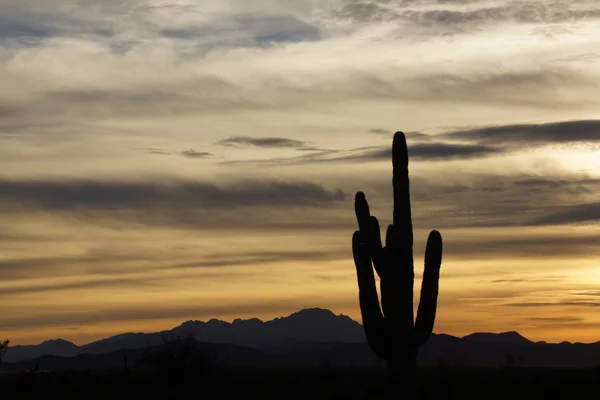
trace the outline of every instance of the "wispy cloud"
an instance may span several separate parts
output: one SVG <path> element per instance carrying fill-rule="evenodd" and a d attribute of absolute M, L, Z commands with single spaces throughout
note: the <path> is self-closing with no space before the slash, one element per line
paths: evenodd
<path fill-rule="evenodd" d="M 444 134 L 443 137 L 455 140 L 460 140 L 475 141 L 482 144 L 491 145 L 499 145 L 508 147 L 541 146 L 556 144 L 573 144 L 584 143 L 591 144 L 596 146 L 600 146 L 600 120 L 582 120 L 578 121 L 552 122 L 541 124 L 527 124 L 496 126 L 457 131 Z"/>
<path fill-rule="evenodd" d="M 548 215 L 537 218 L 531 221 L 531 225 L 561 225 L 577 223 L 583 223 L 592 224 L 597 226 L 600 225 L 600 202 L 561 206 L 557 207 L 557 211 L 553 211 Z"/>
<path fill-rule="evenodd" d="M 462 144 L 438 143 L 422 143 L 411 145 L 409 152 L 409 156 L 412 160 L 423 161 L 440 161 L 456 159 L 461 159 L 484 158 L 503 153 L 502 149 L 489 146 Z M 362 153 L 341 157 L 333 160 L 355 161 L 382 160 L 390 161 L 392 152 L 391 146 L 387 146 L 379 149 L 371 150 L 367 150 Z"/>
<path fill-rule="evenodd" d="M 203 41 L 211 40 L 215 45 L 226 44 L 231 47 L 258 46 L 265 46 L 273 44 L 296 42 L 315 41 L 322 38 L 322 32 L 317 26 L 301 20 L 292 15 L 264 15 L 248 14 L 233 16 L 219 20 L 214 20 L 199 27 L 195 25 L 164 28 L 160 30 L 160 35 L 175 39 Z"/>
<path fill-rule="evenodd" d="M 197 158 L 204 159 L 213 157 L 213 154 L 209 152 L 198 152 L 192 149 L 181 152 L 180 154 L 185 157 L 190 158 Z"/>
<path fill-rule="evenodd" d="M 297 148 L 299 149 L 306 148 L 309 144 L 305 142 L 293 139 L 276 137 L 258 138 L 243 136 L 237 136 L 220 140 L 216 143 L 221 146 L 236 147 L 250 147 L 273 148 Z"/>
<path fill-rule="evenodd" d="M 350 150 L 333 150 L 307 149 L 315 152 L 286 158 L 276 158 L 256 160 L 246 160 L 224 161 L 225 164 L 275 165 L 304 165 L 318 163 L 352 163 L 390 161 L 391 157 L 391 145 L 355 148 Z M 441 143 L 430 142 L 411 145 L 409 155 L 412 161 L 436 161 L 461 160 L 490 157 L 504 153 L 502 149 L 489 146 L 480 145 Z"/>

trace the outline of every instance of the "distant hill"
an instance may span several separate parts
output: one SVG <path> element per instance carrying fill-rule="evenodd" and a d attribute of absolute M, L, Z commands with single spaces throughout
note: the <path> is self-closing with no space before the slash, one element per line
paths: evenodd
<path fill-rule="evenodd" d="M 488 344 L 511 345 L 531 344 L 535 342 L 533 342 L 519 334 L 518 332 L 513 331 L 511 332 L 506 332 L 497 334 L 493 333 L 473 333 L 462 338 L 465 340 L 480 343 Z"/>
<path fill-rule="evenodd" d="M 70 342 L 60 339 L 48 340 L 38 345 L 18 346 L 11 346 L 4 359 L 7 362 L 26 360 L 36 358 L 45 355 L 54 355 L 68 357 L 74 356 L 80 353 L 80 348 L 76 345 Z"/>
<path fill-rule="evenodd" d="M 188 321 L 168 331 L 152 333 L 126 333 L 80 346 L 60 339 L 47 341 L 35 346 L 17 346 L 9 348 L 5 358 L 7 370 L 15 370 L 38 366 L 50 369 L 97 369 L 121 367 L 126 356 L 132 363 L 146 350 L 167 345 L 178 337 L 194 337 L 202 347 L 225 357 L 230 365 L 259 366 L 315 366 L 326 360 L 334 364 L 345 365 L 375 365 L 378 361 L 367 344 L 361 324 L 343 315 L 336 315 L 328 310 L 315 308 L 303 310 L 284 317 L 264 322 L 258 319 L 236 320 L 230 323 L 214 319 L 206 322 L 198 321 Z M 516 332 L 499 333 L 473 333 L 462 338 L 435 333 L 419 352 L 419 365 L 438 365 L 442 362 L 451 363 L 458 361 L 477 366 L 496 366 L 506 363 L 507 354 L 522 360 L 524 366 L 553 366 L 582 367 L 600 365 L 600 342 L 592 344 L 568 343 L 552 344 L 531 341 Z"/>
<path fill-rule="evenodd" d="M 135 349 L 126 349 L 100 354 L 82 354 L 72 357 L 65 357 L 53 355 L 45 355 L 36 359 L 4 364 L 3 370 L 14 372 L 33 369 L 58 371 L 81 370 L 97 371 L 123 368 L 125 358 L 129 367 L 136 364 L 140 357 L 146 353 L 152 353 L 168 348 L 170 343 L 155 346 Z M 225 360 L 231 365 L 242 366 L 274 366 L 278 363 L 268 354 L 257 349 L 230 344 L 198 343 L 200 349 L 207 350 L 217 355 L 219 362 Z"/>

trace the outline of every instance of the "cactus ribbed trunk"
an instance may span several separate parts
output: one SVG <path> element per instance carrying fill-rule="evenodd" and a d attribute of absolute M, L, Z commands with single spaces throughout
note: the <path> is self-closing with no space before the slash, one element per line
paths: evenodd
<path fill-rule="evenodd" d="M 432 231 L 429 236 L 425 253 L 425 262 L 420 299 L 415 320 L 413 309 L 414 264 L 413 255 L 413 239 L 408 170 L 408 153 L 405 135 L 398 131 L 394 137 L 392 153 L 394 201 L 393 223 L 388 227 L 384 248 L 382 244 L 378 219 L 370 215 L 369 205 L 363 192 L 357 192 L 355 200 L 355 208 L 359 229 L 353 236 L 353 253 L 357 274 L 361 314 L 368 343 L 377 356 L 387 361 L 389 377 L 387 391 L 390 399 L 417 399 L 417 360 L 418 348 L 426 343 L 433 330 L 436 312 L 439 287 L 439 275 L 442 258 L 442 237 L 438 231 Z M 373 268 L 381 278 L 381 305 L 380 305 Z"/>

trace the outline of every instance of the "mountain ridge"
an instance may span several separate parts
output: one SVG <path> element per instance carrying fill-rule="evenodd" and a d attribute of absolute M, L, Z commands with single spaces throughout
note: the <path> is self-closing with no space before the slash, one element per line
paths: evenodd
<path fill-rule="evenodd" d="M 231 323 L 213 318 L 207 321 L 188 320 L 169 330 L 148 333 L 138 332 L 123 333 L 88 343 L 79 346 L 63 339 L 51 339 L 36 345 L 10 347 L 5 358 L 5 362 L 16 362 L 32 360 L 44 356 L 74 357 L 82 354 L 98 355 L 125 350 L 133 350 L 154 347 L 170 342 L 179 337 L 194 337 L 199 343 L 228 344 L 256 349 L 269 353 L 281 353 L 292 351 L 300 347 L 306 350 L 323 350 L 335 344 L 366 344 L 366 339 L 362 325 L 346 315 L 333 313 L 330 309 L 308 308 L 280 317 L 265 321 L 258 318 L 241 319 L 236 317 Z M 588 344 L 553 344 L 531 341 L 515 331 L 501 333 L 477 332 L 461 337 L 444 334 L 433 334 L 431 340 L 443 346 L 457 346 L 461 345 L 474 346 L 546 346 L 600 346 L 600 342 Z"/>

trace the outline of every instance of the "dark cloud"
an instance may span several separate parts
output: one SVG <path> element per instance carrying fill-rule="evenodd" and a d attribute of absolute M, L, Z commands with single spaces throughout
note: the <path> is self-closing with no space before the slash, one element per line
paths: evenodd
<path fill-rule="evenodd" d="M 217 229 L 284 229 L 307 230 L 352 226 L 352 220 L 338 220 L 339 209 L 343 211 L 348 198 L 344 191 L 305 182 L 259 181 L 255 180 L 221 184 L 189 181 L 163 181 L 158 178 L 155 182 L 81 181 L 20 181 L 0 180 L 0 201 L 3 205 L 0 215 L 35 221 L 36 215 L 51 216 L 118 230 L 145 228 L 155 226 L 188 230 Z"/>
<path fill-rule="evenodd" d="M 82 181 L 34 181 L 0 180 L 0 197 L 5 205 L 11 204 L 15 206 L 33 204 L 47 210 L 100 209 L 111 209 L 161 206 L 191 208 L 200 206 L 205 207 L 226 208 L 242 206 L 277 206 L 330 204 L 345 199 L 346 195 L 341 189 L 330 191 L 321 186 L 309 183 L 271 182 L 244 182 L 225 185 L 204 182 L 180 181 L 163 183 L 157 182 Z"/>
<path fill-rule="evenodd" d="M 407 141 L 411 142 L 427 142 L 433 140 L 433 136 L 420 132 L 405 132 L 406 138 L 407 136 Z"/>
<path fill-rule="evenodd" d="M 15 19 L 12 15 L 0 14 L 0 39 L 27 38 L 40 38 L 53 36 L 59 32 L 58 27 L 45 26 L 38 21 L 31 21 Z"/>
<path fill-rule="evenodd" d="M 359 21 L 370 21 L 376 19 L 380 19 L 384 14 L 385 9 L 384 9 L 374 2 L 354 2 L 345 5 L 336 12 L 336 16 L 342 18 L 351 19 Z"/>
<path fill-rule="evenodd" d="M 591 143 L 600 144 L 600 120 L 579 120 L 577 121 L 554 122 L 541 124 L 528 124 L 495 126 L 462 130 L 445 133 L 441 137 L 452 140 L 475 141 L 480 144 L 493 145 L 499 145 L 508 147 L 513 146 L 539 146 L 555 144 Z"/>
<path fill-rule="evenodd" d="M 15 224 L 22 219 L 35 223 L 37 216 L 56 218 L 77 223 L 90 224 L 107 229 L 124 230 L 147 229 L 151 227 L 186 230 L 199 230 L 214 229 L 264 231 L 276 229 L 284 230 L 351 229 L 354 224 L 353 219 L 345 214 L 351 210 L 350 199 L 342 189 L 331 189 L 315 184 L 303 182 L 261 181 L 216 184 L 204 182 L 176 181 L 165 182 L 157 178 L 156 182 L 72 181 L 0 181 L 0 222 L 10 217 Z M 52 240 L 52 237 L 39 240 Z"/>
<path fill-rule="evenodd" d="M 419 142 L 428 141 L 432 140 L 432 136 L 424 133 L 418 132 L 404 132 L 407 138 L 407 141 L 412 142 Z M 379 135 L 385 137 L 392 137 L 395 132 L 383 129 L 370 129 L 368 132 L 372 134 Z"/>
<path fill-rule="evenodd" d="M 116 54 L 123 54 L 148 38 L 164 37 L 179 40 L 194 41 L 195 47 L 204 49 L 240 47 L 263 47 L 274 44 L 320 40 L 323 35 L 319 28 L 292 15 L 277 15 L 261 13 L 251 14 L 239 14 L 222 18 L 211 18 L 205 23 L 199 22 L 194 25 L 176 25 L 157 23 L 156 12 L 167 11 L 171 14 L 190 14 L 198 11 L 197 7 L 180 5 L 155 6 L 142 4 L 137 1 L 126 2 L 116 1 L 90 2 L 86 0 L 68 1 L 49 0 L 42 2 L 31 0 L 22 0 L 1 4 L 0 23 L 0 43 L 19 42 L 19 47 L 25 46 L 38 38 L 38 45 L 43 45 L 44 39 L 57 37 L 72 38 L 80 38 L 101 41 Z M 173 21 L 180 20 L 175 17 Z"/>
<path fill-rule="evenodd" d="M 220 274 L 231 274 L 231 272 L 213 272 L 223 268 L 241 266 L 264 265 L 274 263 L 297 261 L 325 261 L 347 259 L 349 254 L 347 249 L 321 251 L 317 249 L 305 250 L 288 250 L 260 251 L 223 254 L 202 254 L 200 260 L 188 261 L 175 261 L 171 259 L 166 260 L 148 251 L 143 253 L 133 249 L 128 252 L 117 254 L 96 254 L 101 251 L 91 251 L 82 256 L 17 258 L 0 261 L 1 282 L 24 279 L 34 275 L 38 278 L 58 275 L 73 276 L 73 271 L 77 272 L 75 276 L 83 274 L 91 281 L 59 284 L 41 284 L 2 288 L 2 294 L 15 294 L 107 286 L 114 284 L 132 285 L 139 281 L 148 285 L 161 283 L 134 277 L 121 277 L 134 272 L 146 272 L 158 270 L 199 270 L 204 276 L 211 271 L 212 276 Z M 114 269 L 114 265 L 120 265 L 119 269 Z M 107 280 L 107 274 L 113 277 Z M 241 273 L 235 271 L 236 277 Z M 92 280 L 96 277 L 102 280 Z"/>
<path fill-rule="evenodd" d="M 345 151 L 341 150 L 321 150 L 315 149 L 316 153 L 307 154 L 300 156 L 285 158 L 277 158 L 258 160 L 240 160 L 223 162 L 228 164 L 277 165 L 291 165 L 319 163 L 374 162 L 391 160 L 391 146 L 368 146 Z M 409 156 L 412 161 L 438 161 L 461 160 L 483 158 L 503 153 L 503 149 L 482 145 L 458 144 L 435 142 L 429 143 L 418 143 L 409 146 Z"/>
<path fill-rule="evenodd" d="M 468 33 L 494 25 L 512 23 L 545 25 L 577 22 L 600 19 L 600 8 L 595 4 L 574 1 L 567 3 L 555 1 L 551 2 L 541 1 L 526 2 L 518 1 L 508 1 L 501 5 L 492 6 L 475 1 L 463 0 L 413 1 L 375 0 L 368 1 L 362 0 L 349 0 L 333 14 L 338 18 L 364 23 L 369 22 L 401 22 L 430 30 L 434 33 L 440 35 Z M 465 5 L 471 5 L 466 9 Z"/>
<path fill-rule="evenodd" d="M 536 226 L 597 223 L 599 219 L 597 203 L 587 203 L 589 198 L 600 191 L 600 179 L 581 174 L 548 175 L 472 174 L 466 174 L 443 180 L 432 177 L 428 179 L 412 179 L 411 194 L 416 210 L 412 213 L 415 218 L 425 218 L 435 213 L 438 227 L 503 227 Z M 391 196 L 391 189 L 382 185 L 382 189 L 373 186 L 373 192 L 383 196 Z M 420 208 L 425 208 L 425 215 L 421 217 Z"/>
<path fill-rule="evenodd" d="M 536 226 L 556 225 L 579 224 L 589 224 L 600 225 L 600 202 L 593 203 L 581 204 L 576 205 L 560 206 L 558 211 L 534 219 L 529 222 L 529 225 Z"/>
<path fill-rule="evenodd" d="M 583 192 L 589 193 L 593 192 L 584 185 L 595 185 L 600 183 L 599 179 L 574 179 L 570 180 L 559 178 L 554 178 L 554 179 L 547 177 L 539 176 L 537 177 L 533 177 L 518 179 L 513 183 L 517 186 L 521 186 L 528 187 L 535 190 L 535 188 L 560 188 L 567 189 L 574 184 L 578 187 L 575 189 Z"/>
<path fill-rule="evenodd" d="M 404 17 L 419 24 L 429 26 L 433 24 L 451 26 L 463 26 L 474 28 L 486 23 L 514 22 L 528 24 L 548 24 L 589 20 L 600 18 L 600 9 L 595 7 L 585 9 L 577 5 L 573 7 L 570 3 L 537 1 L 533 2 L 523 2 L 511 1 L 502 6 L 474 8 L 467 10 L 418 10 L 407 12 Z"/>
<path fill-rule="evenodd" d="M 320 29 L 314 25 L 300 20 L 295 17 L 287 15 L 241 15 L 226 20 L 214 21 L 204 26 L 193 26 L 169 28 L 160 31 L 160 35 L 171 38 L 186 40 L 195 40 L 212 38 L 217 45 L 221 37 L 230 38 L 229 42 L 222 42 L 230 45 L 235 44 L 239 46 L 251 46 L 255 45 L 262 46 L 274 43 L 313 41 L 319 40 L 323 37 Z"/>
<path fill-rule="evenodd" d="M 300 149 L 307 148 L 308 144 L 307 142 L 292 139 L 276 137 L 272 137 L 260 138 L 244 136 L 237 136 L 218 141 L 217 144 L 222 146 L 233 147 L 250 147 L 273 148 L 295 148 Z"/>
<path fill-rule="evenodd" d="M 61 9 L 60 6 L 53 8 L 37 2 L 20 1 L 1 5 L 0 20 L 0 42 L 13 39 L 19 40 L 24 44 L 31 43 L 31 39 L 44 39 L 54 37 L 67 37 L 78 38 L 95 36 L 104 37 L 112 37 L 115 33 L 114 28 L 109 19 L 98 18 L 94 19 L 83 13 L 76 16 L 70 14 L 68 9 Z"/>
<path fill-rule="evenodd" d="M 390 136 L 394 133 L 393 132 L 388 130 L 382 129 L 370 129 L 369 132 L 370 133 L 378 135 L 389 136 Z"/>
<path fill-rule="evenodd" d="M 411 160 L 432 161 L 441 161 L 457 159 L 462 159 L 483 158 L 502 153 L 502 149 L 481 145 L 457 144 L 439 143 L 424 143 L 414 144 L 409 146 L 409 156 Z M 373 150 L 368 150 L 358 154 L 340 157 L 334 160 L 348 160 L 357 161 L 362 160 L 366 161 L 373 160 L 391 160 L 392 156 L 392 151 L 391 147 L 383 147 Z"/>
<path fill-rule="evenodd" d="M 411 196 L 415 225 L 434 229 L 536 227 L 555 225 L 586 225 L 598 223 L 598 206 L 590 201 L 600 190 L 600 178 L 593 178 L 587 174 L 579 173 L 515 174 L 505 172 L 491 173 L 478 173 L 476 164 L 472 170 L 453 174 L 433 172 L 422 175 L 411 174 Z M 591 242 L 585 239 L 581 244 L 571 241 L 561 244 L 558 238 L 553 244 L 550 238 L 540 238 L 540 246 L 525 242 L 497 243 L 498 248 L 511 247 L 512 254 L 517 254 L 542 256 L 550 248 L 561 247 L 561 251 L 569 252 L 568 246 L 572 246 L 576 254 L 587 253 L 594 240 L 600 240 L 600 236 L 591 234 Z M 373 207 L 385 207 L 391 211 L 392 188 L 390 184 L 391 174 L 380 179 L 364 179 L 347 183 L 348 192 L 364 191 Z M 473 248 L 468 251 L 478 255 L 482 252 L 492 254 L 497 252 L 483 243 L 472 242 Z"/>
<path fill-rule="evenodd" d="M 595 244 L 599 243 L 600 235 L 592 233 L 586 236 L 580 235 L 541 235 L 537 236 L 513 234 L 511 238 L 499 238 L 489 234 L 484 235 L 480 238 L 468 237 L 445 238 L 444 253 L 450 258 L 463 259 L 497 259 L 500 254 L 505 258 L 530 258 L 567 257 L 575 257 L 592 253 Z M 526 283 L 555 282 L 560 281 L 562 277 L 541 278 L 501 279 L 493 281 L 493 283 Z M 423 252 L 424 248 L 419 250 L 418 254 Z"/>
<path fill-rule="evenodd" d="M 304 147 L 302 148 L 298 148 L 294 149 L 297 151 L 306 152 L 316 152 L 324 154 L 328 153 L 331 154 L 338 152 L 338 150 L 328 149 L 316 147 Z"/>
<path fill-rule="evenodd" d="M 189 158 L 204 159 L 213 157 L 213 154 L 209 152 L 196 152 L 196 151 L 192 149 L 181 152 L 180 154 L 185 157 Z M 165 154 L 163 153 L 157 153 L 160 154 Z"/>
<path fill-rule="evenodd" d="M 0 116 L 4 119 L 6 118 L 19 116 L 23 112 L 20 108 L 14 105 L 10 104 L 4 104 L 0 103 Z M 23 124 L 16 124 L 8 122 L 5 120 L 2 121 L 0 121 L 0 132 L 11 132 L 14 128 L 19 129 Z"/>
<path fill-rule="evenodd" d="M 435 202 L 444 202 L 447 206 L 452 204 L 456 206 L 452 213 L 461 213 L 465 216 L 470 214 L 475 219 L 492 217 L 495 213 L 502 219 L 511 223 L 517 219 L 522 223 L 532 223 L 538 214 L 549 215 L 555 213 L 562 204 L 568 204 L 579 203 L 583 199 L 600 190 L 600 179 L 593 179 L 588 176 L 577 174 L 558 176 L 549 175 L 542 177 L 535 175 L 466 174 L 444 181 L 436 179 L 432 180 L 414 179 L 411 188 L 413 198 L 420 203 Z"/>
<path fill-rule="evenodd" d="M 451 175 L 431 173 L 421 176 L 413 176 L 411 182 L 411 197 L 413 204 L 413 218 L 417 223 L 440 229 L 501 227 L 534 227 L 571 224 L 582 225 L 599 223 L 598 204 L 589 202 L 590 198 L 600 191 L 600 178 L 593 178 L 583 173 L 543 174 L 477 173 L 475 168 L 472 173 L 464 173 Z M 366 160 L 390 162 L 389 150 L 382 150 L 379 146 L 347 155 L 340 151 L 308 154 L 290 159 L 259 160 L 258 165 L 300 165 L 314 163 L 360 161 L 359 157 L 371 157 Z M 344 192 L 352 193 L 362 189 L 375 207 L 391 207 L 392 191 L 389 176 L 375 179 L 360 178 L 344 181 Z M 352 205 L 343 203 L 345 208 L 337 214 L 330 214 L 323 223 L 335 226 L 350 226 Z M 242 165 L 253 164 L 250 161 L 228 163 Z M 582 251 L 581 246 L 574 245 L 578 252 Z M 536 252 L 543 253 L 546 249 L 538 248 Z M 484 248 L 489 252 L 494 253 L 493 249 Z"/>
<path fill-rule="evenodd" d="M 503 150 L 488 146 L 464 144 L 451 144 L 438 142 L 436 143 L 425 143 L 413 144 L 409 146 L 409 156 L 411 160 L 428 161 L 443 161 L 457 159 L 462 159 L 483 158 L 502 153 Z M 375 149 L 368 149 L 360 153 L 337 158 L 336 160 L 362 160 L 366 161 L 371 160 L 383 160 L 390 161 L 392 157 L 392 151 L 391 146 L 386 146 Z"/>
<path fill-rule="evenodd" d="M 151 154 L 162 155 L 169 155 L 172 153 L 168 151 L 167 150 L 158 148 L 144 148 L 142 150 Z"/>

